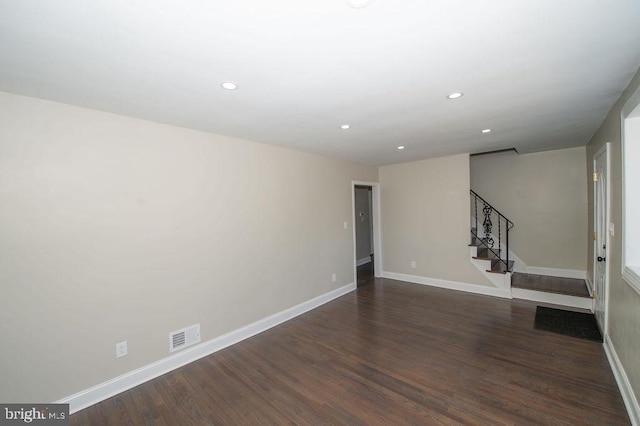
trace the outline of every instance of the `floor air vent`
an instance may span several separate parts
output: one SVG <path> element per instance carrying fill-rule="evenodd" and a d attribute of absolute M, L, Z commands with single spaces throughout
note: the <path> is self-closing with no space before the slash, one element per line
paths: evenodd
<path fill-rule="evenodd" d="M 194 344 L 200 342 L 200 324 L 196 324 L 189 327 L 169 333 L 169 346 L 170 352 L 176 351 Z"/>

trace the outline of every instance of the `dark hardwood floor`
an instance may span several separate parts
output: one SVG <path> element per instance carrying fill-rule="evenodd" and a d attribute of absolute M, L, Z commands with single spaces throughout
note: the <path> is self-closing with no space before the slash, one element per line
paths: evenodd
<path fill-rule="evenodd" d="M 279 326 L 123 393 L 71 416 L 71 425 L 140 424 L 175 425 L 224 424 L 235 425 L 254 424 L 421 425 L 444 424 L 500 425 L 504 424 L 587 425 L 630 424 L 601 343 L 533 330 L 536 303 L 500 299 L 388 280 L 376 279 L 357 290 Z"/>
<path fill-rule="evenodd" d="M 362 286 L 373 282 L 374 278 L 374 265 L 373 261 L 365 264 L 357 267 L 357 288 Z"/>

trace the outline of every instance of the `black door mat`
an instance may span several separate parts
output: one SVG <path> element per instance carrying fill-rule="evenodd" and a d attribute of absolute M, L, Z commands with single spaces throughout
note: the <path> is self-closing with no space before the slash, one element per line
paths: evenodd
<path fill-rule="evenodd" d="M 603 340 L 594 314 L 569 311 L 541 306 L 537 306 L 534 327 L 534 329 L 548 331 L 569 336 L 601 342 Z"/>

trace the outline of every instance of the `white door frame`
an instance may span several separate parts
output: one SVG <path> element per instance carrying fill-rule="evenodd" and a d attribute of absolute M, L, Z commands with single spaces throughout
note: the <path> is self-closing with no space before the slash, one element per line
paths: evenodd
<path fill-rule="evenodd" d="M 367 186 L 372 188 L 372 221 L 374 264 L 374 277 L 382 277 L 382 251 L 381 228 L 380 192 L 379 183 L 375 182 L 356 181 L 352 181 L 351 189 L 352 201 L 351 215 L 353 246 L 353 261 L 354 281 L 357 285 L 357 261 L 356 246 L 357 242 L 356 238 L 355 219 L 355 190 L 356 186 Z"/>
<path fill-rule="evenodd" d="M 610 178 L 611 174 L 610 165 L 610 143 L 606 142 L 599 150 L 594 153 L 592 160 L 592 172 L 597 174 L 596 161 L 600 156 L 605 155 L 606 172 L 605 181 L 605 207 L 604 211 L 606 218 L 604 229 L 604 242 L 606 249 L 604 267 L 604 273 L 603 294 L 595 294 L 593 305 L 593 311 L 598 318 L 596 310 L 596 300 L 601 296 L 604 303 L 603 310 L 603 324 L 600 324 L 603 335 L 607 335 L 609 288 L 609 279 L 610 261 L 608 253 L 611 253 L 610 236 L 611 204 L 610 200 L 611 196 L 611 183 Z M 597 182 L 593 181 L 593 228 L 594 236 L 598 228 L 597 224 L 598 218 L 597 192 L 598 188 Z M 593 242 L 593 289 L 594 293 L 596 289 L 596 281 L 598 278 L 598 252 L 597 241 L 594 237 Z"/>

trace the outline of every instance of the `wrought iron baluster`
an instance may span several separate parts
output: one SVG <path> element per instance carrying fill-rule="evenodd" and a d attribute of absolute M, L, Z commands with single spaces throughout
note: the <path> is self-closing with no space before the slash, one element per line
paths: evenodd
<path fill-rule="evenodd" d="M 493 207 L 485 202 L 483 207 L 484 219 L 483 223 L 484 233 L 484 237 L 489 248 L 493 248 L 495 242 L 494 241 L 491 235 L 493 224 L 492 225 L 491 215 L 493 211 Z"/>
<path fill-rule="evenodd" d="M 501 216 L 502 215 L 498 214 L 498 255 L 501 260 L 502 258 L 501 253 L 502 249 L 501 245 L 502 241 L 501 236 Z"/>
<path fill-rule="evenodd" d="M 478 222 L 477 213 L 478 215 L 477 201 L 478 197 L 474 194 L 475 213 L 474 218 L 475 216 L 475 227 L 476 231 L 475 232 L 477 236 L 478 230 Z"/>

